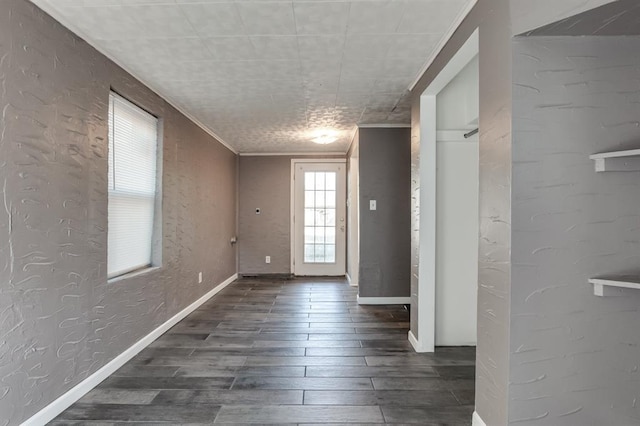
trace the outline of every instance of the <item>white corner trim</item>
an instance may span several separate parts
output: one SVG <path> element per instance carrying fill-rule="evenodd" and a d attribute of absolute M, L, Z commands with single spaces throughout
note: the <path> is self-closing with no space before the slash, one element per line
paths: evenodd
<path fill-rule="evenodd" d="M 345 275 L 348 282 L 350 286 L 355 287 L 359 286 L 357 282 L 353 282 L 351 277 L 347 272 Z"/>
<path fill-rule="evenodd" d="M 469 0 L 465 7 L 461 11 L 443 37 L 440 41 L 435 49 L 419 72 L 417 76 L 407 89 L 411 92 L 429 68 L 446 45 L 467 16 L 476 4 L 478 0 Z"/>
<path fill-rule="evenodd" d="M 148 81 L 142 78 L 125 65 L 106 50 L 94 44 L 91 40 L 89 36 L 82 31 L 70 20 L 65 17 L 47 0 L 30 0 L 37 6 L 53 18 L 88 44 L 117 65 L 152 91 L 195 124 L 232 152 L 237 155 L 238 151 L 225 141 L 210 128 L 196 118 L 177 103 L 164 94 Z"/>
<path fill-rule="evenodd" d="M 481 418 L 477 412 L 478 411 L 474 411 L 472 417 L 472 426 L 487 426 L 486 424 Z"/>
<path fill-rule="evenodd" d="M 416 337 L 412 331 L 408 331 L 408 339 L 410 343 L 416 352 L 421 353 L 434 352 L 434 350 L 428 350 L 428 349 L 423 347 L 423 346 L 420 342 Z"/>
<path fill-rule="evenodd" d="M 411 304 L 411 297 L 360 297 L 358 294 L 357 299 L 358 305 L 388 305 Z"/>
<path fill-rule="evenodd" d="M 53 419 L 112 374 L 159 337 L 172 327 L 238 278 L 237 273 L 224 281 L 151 332 L 145 336 L 101 368 L 21 424 L 23 426 L 39 426 L 44 425 Z"/>
<path fill-rule="evenodd" d="M 410 343 L 416 352 L 420 352 L 419 347 L 420 347 L 419 342 L 411 330 L 408 333 L 408 339 Z"/>

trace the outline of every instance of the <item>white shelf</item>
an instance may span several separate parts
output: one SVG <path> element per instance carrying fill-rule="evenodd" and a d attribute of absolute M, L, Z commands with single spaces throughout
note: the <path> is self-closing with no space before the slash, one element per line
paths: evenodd
<path fill-rule="evenodd" d="M 640 289 L 640 276 L 609 276 L 611 277 L 593 278 L 588 280 L 594 287 L 594 294 L 597 296 L 606 296 L 612 293 L 607 294 L 607 290 L 611 290 L 613 287 L 617 288 Z"/>
<path fill-rule="evenodd" d="M 594 154 L 589 157 L 595 161 L 595 172 L 628 171 L 640 171 L 640 149 L 633 149 L 635 150 L 616 151 Z"/>

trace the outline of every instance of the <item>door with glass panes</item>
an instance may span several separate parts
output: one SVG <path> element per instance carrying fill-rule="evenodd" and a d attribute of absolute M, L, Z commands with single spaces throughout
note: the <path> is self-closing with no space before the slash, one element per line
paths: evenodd
<path fill-rule="evenodd" d="M 295 275 L 310 276 L 341 276 L 345 274 L 346 229 L 346 166 L 345 162 L 298 162 L 294 162 L 294 204 L 293 219 L 294 229 L 293 266 Z"/>

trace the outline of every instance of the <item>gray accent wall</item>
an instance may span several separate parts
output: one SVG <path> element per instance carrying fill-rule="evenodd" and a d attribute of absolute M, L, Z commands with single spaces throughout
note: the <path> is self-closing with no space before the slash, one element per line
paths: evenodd
<path fill-rule="evenodd" d="M 291 238 L 290 222 L 291 174 L 291 156 L 240 156 L 239 205 L 239 271 L 240 275 L 265 274 L 290 274 Z M 271 264 L 265 264 L 265 256 L 271 256 Z M 260 215 L 256 214 L 256 208 L 260 208 Z"/>
<path fill-rule="evenodd" d="M 119 67 L 25 0 L 3 0 L 0 5 L 0 188 L 3 199 L 0 220 L 0 425 L 18 425 L 113 359 L 130 346 L 236 272 L 236 250 L 228 241 L 236 233 L 236 155 Z M 161 118 L 163 131 L 162 196 L 162 263 L 161 268 L 107 283 L 107 134 L 108 99 L 110 88 Z M 198 272 L 203 272 L 204 282 L 198 285 Z"/>
<path fill-rule="evenodd" d="M 636 402 L 640 394 L 640 330 L 640 290 L 620 290 L 615 297 L 596 297 L 587 280 L 592 277 L 640 272 L 640 172 L 615 172 L 595 173 L 591 153 L 640 148 L 640 98 L 638 93 L 640 37 L 533 37 L 516 39 L 514 48 L 513 232 L 512 259 L 509 424 L 520 425 L 640 425 L 640 409 Z"/>
<path fill-rule="evenodd" d="M 360 128 L 358 136 L 359 158 L 359 282 L 359 297 L 410 297 L 410 291 L 410 166 L 411 160 L 409 128 Z M 369 200 L 377 200 L 377 210 L 371 211 L 369 207 Z"/>
<path fill-rule="evenodd" d="M 239 226 L 238 244 L 239 248 L 239 274 L 244 275 L 291 274 L 291 231 L 290 227 L 291 181 L 291 160 L 295 158 L 312 158 L 322 162 L 322 158 L 345 158 L 334 156 L 320 157 L 279 155 L 259 156 L 240 156 L 239 165 L 239 210 L 238 214 Z M 271 264 L 265 264 L 265 256 L 271 256 Z M 256 214 L 256 208 L 260 208 L 260 215 Z"/>

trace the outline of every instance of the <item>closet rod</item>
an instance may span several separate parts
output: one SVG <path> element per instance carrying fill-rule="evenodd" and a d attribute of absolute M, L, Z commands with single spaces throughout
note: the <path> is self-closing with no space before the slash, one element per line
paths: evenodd
<path fill-rule="evenodd" d="M 469 138 L 474 135 L 478 133 L 479 131 L 479 129 L 477 127 L 476 129 L 469 132 L 465 134 L 464 135 L 464 139 Z"/>

